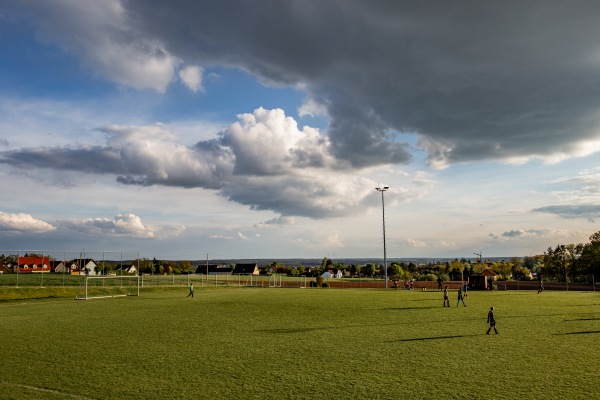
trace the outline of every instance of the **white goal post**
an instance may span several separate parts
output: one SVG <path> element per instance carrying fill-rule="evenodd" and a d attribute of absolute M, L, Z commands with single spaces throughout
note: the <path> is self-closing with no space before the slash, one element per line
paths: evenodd
<path fill-rule="evenodd" d="M 85 300 L 97 298 L 109 298 L 131 296 L 139 296 L 141 282 L 140 276 L 86 276 L 84 283 L 80 288 L 76 296 L 76 300 Z"/>

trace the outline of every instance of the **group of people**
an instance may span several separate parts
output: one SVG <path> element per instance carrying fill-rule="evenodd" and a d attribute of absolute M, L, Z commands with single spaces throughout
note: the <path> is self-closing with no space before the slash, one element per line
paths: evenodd
<path fill-rule="evenodd" d="M 404 284 L 404 289 L 409 290 L 413 290 L 414 288 L 414 279 L 410 279 L 412 280 L 406 280 L 402 283 Z M 393 288 L 397 290 L 399 287 L 399 281 L 397 280 L 393 280 L 394 285 Z"/>
<path fill-rule="evenodd" d="M 457 307 L 459 306 L 462 301 L 464 307 L 466 307 L 465 298 L 468 297 L 468 286 L 465 282 L 465 285 L 459 288 L 458 293 L 457 303 Z M 448 289 L 447 285 L 444 289 L 444 307 L 450 307 L 450 304 L 448 290 Z"/>
<path fill-rule="evenodd" d="M 498 334 L 498 329 L 497 331 L 493 305 L 488 312 L 487 319 L 487 323 L 489 323 L 489 327 L 486 334 L 489 334 L 492 329 Z M 465 298 L 468 297 L 468 286 L 465 282 L 465 285 L 460 287 L 458 291 L 457 303 L 457 307 L 459 306 L 462 301 L 464 307 L 466 307 Z M 446 286 L 443 292 L 443 307 L 450 307 L 450 302 L 449 298 L 448 287 Z M 541 291 L 543 288 L 540 283 Z M 540 293 L 540 291 L 537 292 Z"/>

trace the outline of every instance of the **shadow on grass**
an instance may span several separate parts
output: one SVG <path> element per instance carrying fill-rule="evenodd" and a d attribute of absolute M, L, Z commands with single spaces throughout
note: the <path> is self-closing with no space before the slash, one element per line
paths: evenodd
<path fill-rule="evenodd" d="M 600 331 L 596 330 L 598 331 L 586 331 L 574 332 L 570 332 L 559 334 L 554 334 L 557 335 L 573 335 L 590 334 L 600 334 Z"/>
<path fill-rule="evenodd" d="M 434 306 L 431 306 L 427 307 L 397 307 L 383 308 L 382 311 L 391 311 L 410 310 L 417 310 L 434 309 L 441 308 L 440 306 L 432 307 Z"/>
<path fill-rule="evenodd" d="M 401 339 L 390 341 L 391 342 L 402 342 L 421 341 L 440 340 L 447 339 L 451 339 L 468 337 L 475 336 L 481 336 L 479 335 L 449 335 L 449 336 L 427 337 L 421 338 L 417 338 Z"/>

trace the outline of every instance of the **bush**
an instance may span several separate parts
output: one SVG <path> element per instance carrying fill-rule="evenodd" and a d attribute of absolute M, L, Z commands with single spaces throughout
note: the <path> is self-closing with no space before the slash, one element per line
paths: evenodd
<path fill-rule="evenodd" d="M 416 279 L 419 281 L 435 281 L 437 280 L 437 276 L 433 274 L 427 274 L 419 276 Z"/>
<path fill-rule="evenodd" d="M 323 277 L 319 275 L 316 279 L 316 283 L 317 287 L 318 287 L 322 286 L 324 282 L 324 278 Z"/>

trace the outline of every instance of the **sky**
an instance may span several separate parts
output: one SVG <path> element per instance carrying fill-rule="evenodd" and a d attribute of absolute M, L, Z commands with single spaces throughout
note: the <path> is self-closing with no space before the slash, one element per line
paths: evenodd
<path fill-rule="evenodd" d="M 586 243 L 598 227 L 600 208 L 600 4 L 594 1 L 532 0 L 526 2 L 303 0 L 256 2 L 241 0 L 222 2 L 183 0 L 4 0 L 0 10 L 0 250 L 129 252 L 156 259 L 313 258 L 383 258 L 383 226 L 387 258 L 492 257 L 533 256 L 559 244 Z"/>

